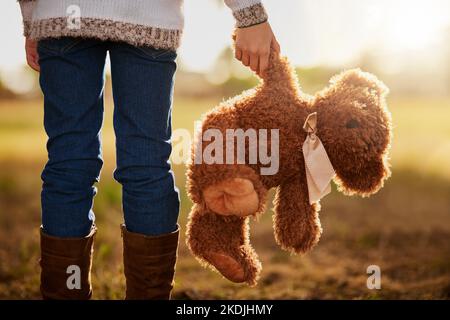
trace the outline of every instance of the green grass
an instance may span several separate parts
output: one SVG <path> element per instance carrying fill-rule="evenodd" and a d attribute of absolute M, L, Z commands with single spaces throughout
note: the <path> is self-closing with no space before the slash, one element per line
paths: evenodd
<path fill-rule="evenodd" d="M 450 118 L 450 99 L 417 99 L 397 98 L 389 100 L 389 106 L 393 116 L 394 136 L 391 155 L 393 167 L 408 169 L 426 174 L 436 174 L 450 179 L 450 129 L 448 122 Z M 19 101 L 0 101 L 0 160 L 18 159 L 34 161 L 36 159 L 45 159 L 45 145 L 46 137 L 42 125 L 43 110 L 40 101 L 23 102 Z M 201 114 L 213 107 L 219 101 L 194 99 L 175 99 L 173 122 L 174 129 L 180 128 L 187 129 L 192 133 L 194 126 L 194 121 L 198 120 Z M 103 136 L 104 152 L 108 167 L 114 167 L 114 133 L 112 127 L 112 102 L 107 98 Z"/>
<path fill-rule="evenodd" d="M 450 119 L 450 100 L 444 100 L 422 99 L 418 100 L 400 99 L 391 101 L 390 106 L 393 115 L 394 133 L 394 137 L 392 149 L 392 162 L 394 167 L 406 168 L 426 174 L 435 174 L 439 176 L 443 176 L 450 179 L 450 133 L 450 127 L 447 120 Z"/>
<path fill-rule="evenodd" d="M 321 216 L 324 232 L 320 243 L 311 253 L 302 257 L 294 256 L 280 250 L 273 239 L 271 211 L 267 212 L 258 223 L 252 222 L 252 242 L 260 256 L 264 268 L 259 285 L 254 288 L 232 284 L 209 270 L 203 269 L 188 251 L 182 238 L 174 295 L 178 299 L 216 298 L 283 299 L 395 299 L 402 298 L 411 299 L 450 298 L 450 166 L 450 125 L 450 100 L 415 100 L 405 99 L 391 99 L 390 108 L 393 114 L 395 133 L 392 151 L 393 176 L 378 194 L 368 199 L 345 197 L 335 190 L 323 200 Z M 38 233 L 39 220 L 40 172 L 46 160 L 45 145 L 45 134 L 42 127 L 42 107 L 39 102 L 1 101 L 0 106 L 0 299 L 19 298 L 39 298 Z M 103 135 L 105 164 L 95 202 L 95 209 L 99 228 L 93 272 L 94 299 L 120 299 L 124 297 L 124 284 L 119 226 L 122 220 L 120 186 L 111 178 L 115 163 L 114 138 L 111 122 L 112 103 L 107 100 Z M 215 101 L 177 99 L 174 109 L 174 128 L 193 130 L 193 121 L 214 105 Z M 182 201 L 180 221 L 183 228 L 191 205 L 184 190 L 184 165 L 176 165 L 174 169 Z M 380 265 L 382 272 L 382 290 L 372 291 L 366 288 L 366 267 L 373 264 Z"/>

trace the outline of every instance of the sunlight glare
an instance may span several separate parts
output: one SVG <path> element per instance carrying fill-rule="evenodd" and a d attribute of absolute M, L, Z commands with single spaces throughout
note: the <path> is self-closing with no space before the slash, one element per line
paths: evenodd
<path fill-rule="evenodd" d="M 391 29 L 387 35 L 389 37 L 386 40 L 391 47 L 401 50 L 417 50 L 426 47 L 435 41 L 440 27 L 440 22 L 433 13 L 432 8 L 423 1 L 413 1 L 418 3 L 406 6 L 398 6 L 392 11 L 396 13 L 391 18 Z"/>

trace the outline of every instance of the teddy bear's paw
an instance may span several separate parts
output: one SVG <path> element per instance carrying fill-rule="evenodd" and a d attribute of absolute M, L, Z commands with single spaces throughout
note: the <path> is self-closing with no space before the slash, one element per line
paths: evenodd
<path fill-rule="evenodd" d="M 240 178 L 233 178 L 222 181 L 203 190 L 203 194 L 207 207 L 214 212 L 218 214 L 225 215 L 248 216 L 253 214 L 258 210 L 259 198 L 257 193 L 251 180 Z"/>
<path fill-rule="evenodd" d="M 244 268 L 242 266 L 239 262 L 230 256 L 222 253 L 212 253 L 212 252 L 205 255 L 206 260 L 214 266 L 224 277 L 233 282 L 237 283 L 241 283 L 246 281 Z"/>
<path fill-rule="evenodd" d="M 278 244 L 285 250 L 295 254 L 304 254 L 310 251 L 314 247 L 316 246 L 319 241 L 321 234 L 322 230 L 320 225 L 314 225 L 306 232 L 298 232 L 299 228 L 295 230 L 288 228 L 284 228 L 282 233 L 276 233 L 275 237 Z"/>

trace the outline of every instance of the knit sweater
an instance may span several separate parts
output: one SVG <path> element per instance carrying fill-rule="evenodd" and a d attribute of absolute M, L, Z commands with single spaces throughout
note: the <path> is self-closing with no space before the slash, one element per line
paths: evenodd
<path fill-rule="evenodd" d="M 64 36 L 94 38 L 102 40 L 123 41 L 136 46 L 149 46 L 161 49 L 169 49 L 176 50 L 179 46 L 184 23 L 183 8 L 183 0 L 18 0 L 20 4 L 23 20 L 25 36 L 37 40 L 45 38 L 56 38 Z M 231 9 L 235 18 L 237 27 L 246 27 L 267 21 L 267 15 L 260 0 L 224 0 L 225 4 Z"/>

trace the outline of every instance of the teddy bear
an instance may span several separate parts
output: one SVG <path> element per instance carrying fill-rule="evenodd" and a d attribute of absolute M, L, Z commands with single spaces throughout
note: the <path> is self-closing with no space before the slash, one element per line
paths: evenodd
<path fill-rule="evenodd" d="M 193 204 L 188 220 L 186 234 L 186 245 L 202 265 L 211 267 L 232 282 L 256 285 L 262 268 L 261 263 L 249 240 L 249 219 L 264 214 L 268 190 L 276 188 L 273 203 L 273 219 L 275 239 L 281 248 L 295 254 L 304 254 L 318 243 L 322 230 L 319 218 L 320 198 L 330 192 L 330 180 L 334 181 L 338 190 L 347 195 L 369 196 L 377 192 L 391 174 L 388 159 L 392 134 L 391 117 L 386 104 L 387 87 L 373 75 L 357 69 L 345 71 L 333 77 L 328 87 L 313 96 L 301 92 L 296 74 L 288 59 L 272 52 L 269 67 L 256 87 L 222 103 L 203 116 L 200 130 L 192 146 L 187 172 L 187 192 Z M 278 169 L 270 174 L 262 174 L 262 169 L 268 165 L 259 161 L 213 161 L 197 161 L 195 157 L 216 143 L 212 157 L 230 147 L 236 147 L 237 142 L 217 144 L 211 137 L 205 139 L 202 133 L 212 131 L 225 135 L 229 129 L 254 130 L 264 130 L 279 139 L 268 138 L 261 146 L 277 152 Z M 248 158 L 252 150 L 249 142 L 241 154 Z M 278 148 L 271 148 L 275 141 Z"/>

